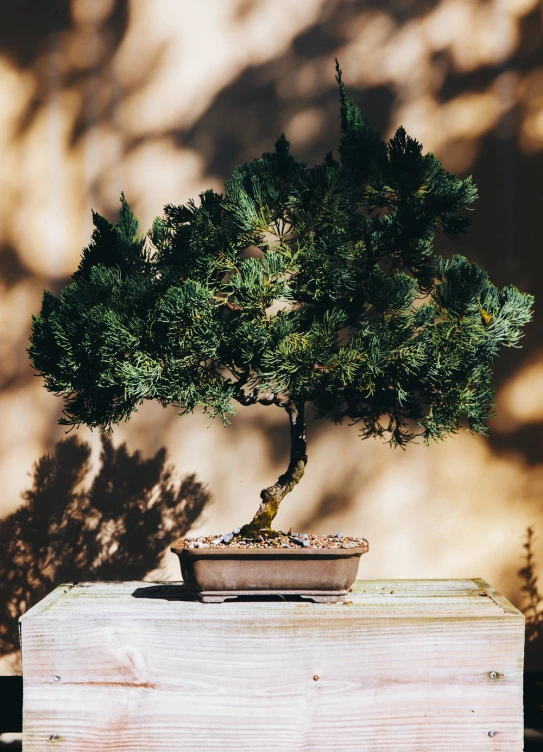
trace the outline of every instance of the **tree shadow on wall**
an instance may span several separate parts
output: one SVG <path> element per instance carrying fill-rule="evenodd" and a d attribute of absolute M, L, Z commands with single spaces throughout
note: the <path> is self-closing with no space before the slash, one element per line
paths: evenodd
<path fill-rule="evenodd" d="M 99 470 L 88 489 L 82 486 L 90 467 L 91 446 L 74 437 L 57 443 L 52 454 L 43 456 L 34 467 L 32 488 L 23 494 L 24 505 L 0 522 L 0 538 L 3 548 L 0 568 L 0 655 L 19 650 L 18 617 L 60 583 L 67 581 L 120 580 L 140 580 L 160 564 L 167 544 L 188 532 L 201 515 L 210 498 L 208 490 L 191 474 L 176 482 L 172 465 L 166 465 L 166 451 L 163 447 L 151 459 L 142 459 L 139 452 L 130 454 L 125 444 L 115 448 L 109 438 L 103 436 Z"/>

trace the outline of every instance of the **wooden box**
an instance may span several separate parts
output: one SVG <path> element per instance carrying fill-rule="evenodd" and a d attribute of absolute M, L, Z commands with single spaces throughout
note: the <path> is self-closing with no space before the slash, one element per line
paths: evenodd
<path fill-rule="evenodd" d="M 517 752 L 523 749 L 522 671 L 523 667 L 524 618 L 520 612 L 482 580 L 405 581 L 358 581 L 353 588 L 352 600 L 344 604 L 316 604 L 302 601 L 199 603 L 180 584 L 135 582 L 62 585 L 21 618 L 24 686 L 23 750 L 29 752 L 58 749 L 73 752 L 256 752 L 474 752 L 479 750 Z"/>

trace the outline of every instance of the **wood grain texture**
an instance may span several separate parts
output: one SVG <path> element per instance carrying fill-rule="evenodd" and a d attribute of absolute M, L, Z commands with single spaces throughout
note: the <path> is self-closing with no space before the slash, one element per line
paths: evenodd
<path fill-rule="evenodd" d="M 481 580 L 356 582 L 349 604 L 234 602 L 203 604 L 190 600 L 182 584 L 103 583 L 62 586 L 21 618 L 24 686 L 24 752 L 58 749 L 73 752 L 118 751 L 271 752 L 455 752 L 475 750 L 519 752 L 523 749 L 522 685 L 524 618 L 509 602 Z"/>

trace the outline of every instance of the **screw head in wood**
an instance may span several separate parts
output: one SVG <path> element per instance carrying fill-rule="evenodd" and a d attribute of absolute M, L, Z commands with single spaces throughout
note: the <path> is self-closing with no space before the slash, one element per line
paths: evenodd
<path fill-rule="evenodd" d="M 495 679 L 499 676 L 498 675 L 496 671 L 491 671 L 489 674 L 489 678 L 491 679 Z"/>
<path fill-rule="evenodd" d="M 51 734 L 49 738 L 50 741 L 55 741 L 59 738 L 57 734 Z"/>
<path fill-rule="evenodd" d="M 59 682 L 60 680 L 60 676 L 56 675 L 55 674 L 52 678 L 52 681 L 55 682 Z"/>
<path fill-rule="evenodd" d="M 488 735 L 489 737 L 493 737 L 496 736 L 497 732 L 494 730 L 490 731 L 489 730 Z"/>
<path fill-rule="evenodd" d="M 315 674 L 313 677 L 314 682 L 315 681 L 318 681 L 320 677 L 319 676 Z"/>

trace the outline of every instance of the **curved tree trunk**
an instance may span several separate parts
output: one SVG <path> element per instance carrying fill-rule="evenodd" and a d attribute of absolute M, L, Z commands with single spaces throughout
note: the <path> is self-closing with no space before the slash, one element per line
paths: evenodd
<path fill-rule="evenodd" d="M 303 476 L 307 462 L 305 427 L 305 411 L 304 402 L 292 404 L 286 407 L 290 422 L 290 431 L 291 447 L 289 464 L 285 473 L 280 476 L 275 484 L 262 490 L 260 495 L 262 500 L 258 510 L 253 519 L 243 530 L 244 533 L 257 533 L 263 529 L 269 529 L 278 511 L 281 501 L 290 492 Z"/>

